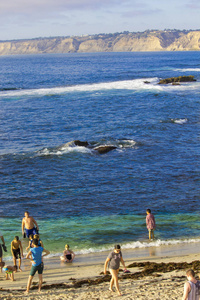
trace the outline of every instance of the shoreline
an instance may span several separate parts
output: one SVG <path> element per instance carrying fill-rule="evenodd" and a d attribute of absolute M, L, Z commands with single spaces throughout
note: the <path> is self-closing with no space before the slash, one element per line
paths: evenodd
<path fill-rule="evenodd" d="M 16 281 L 5 280 L 5 273 L 0 273 L 0 287 L 5 299 L 26 299 L 30 296 L 34 296 L 34 299 L 48 299 L 56 299 L 55 295 L 62 293 L 62 299 L 87 299 L 89 292 L 92 299 L 111 299 L 108 297 L 117 297 L 116 293 L 111 295 L 108 290 L 110 278 L 106 278 L 102 274 L 105 260 L 109 251 L 104 252 L 87 255 L 77 255 L 73 263 L 68 264 L 60 262 L 59 257 L 44 258 L 43 289 L 39 295 L 37 291 L 38 276 L 36 274 L 33 280 L 33 284 L 29 295 L 25 296 L 24 294 L 30 270 L 30 262 L 24 259 L 22 261 L 22 266 L 23 272 L 19 272 L 15 273 L 15 277 Z M 150 249 L 122 249 L 122 253 L 125 261 L 126 266 L 136 263 L 154 263 L 158 264 L 163 263 L 168 264 L 183 263 L 185 262 L 190 263 L 194 261 L 200 261 L 199 247 L 200 243 L 195 243 L 195 248 L 189 244 L 182 248 L 182 245 L 154 247 Z M 135 293 L 135 286 L 139 285 L 141 289 L 147 286 L 147 291 L 137 299 L 153 299 L 151 298 L 145 298 L 152 281 L 154 281 L 154 294 L 157 290 L 156 286 L 164 284 L 172 285 L 176 282 L 180 282 L 180 289 L 177 290 L 179 294 L 183 292 L 183 285 L 186 280 L 185 273 L 186 270 L 177 268 L 170 272 L 156 271 L 148 276 L 142 274 L 138 279 L 124 278 L 129 274 L 119 273 L 121 291 L 124 294 L 123 299 L 135 299 L 129 294 L 127 285 L 134 291 L 133 296 Z M 132 274 L 141 273 L 143 268 L 138 266 L 128 268 Z M 150 250 L 147 256 L 145 255 L 146 250 Z M 168 299 L 179 299 L 177 298 L 171 298 L 168 294 Z M 165 293 L 165 289 L 163 286 L 163 293 Z M 166 299 L 164 298 L 155 298 L 156 299 Z M 80 289 L 82 294 L 80 298 Z M 140 294 L 137 288 L 138 293 Z"/>

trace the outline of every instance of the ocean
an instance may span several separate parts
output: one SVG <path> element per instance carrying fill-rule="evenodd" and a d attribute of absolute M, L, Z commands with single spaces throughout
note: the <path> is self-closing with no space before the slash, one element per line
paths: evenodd
<path fill-rule="evenodd" d="M 200 86 L 200 52 L 184 52 L 97 53 L 89 54 L 53 54 L 18 56 L 0 56 L 0 104 L 1 134 L 0 157 L 1 190 L 0 229 L 8 247 L 7 258 L 11 256 L 9 245 L 15 235 L 21 236 L 21 221 L 26 210 L 37 220 L 44 245 L 55 256 L 62 252 L 67 242 L 76 254 L 95 253 L 110 249 L 118 242 L 123 248 L 132 249 L 174 244 L 200 242 L 200 236 L 199 138 Z M 158 85 L 160 79 L 183 75 L 193 75 L 197 81 L 175 85 Z M 145 221 L 147 208 L 151 209 L 156 219 L 155 241 L 149 242 Z M 103 154 L 94 149 L 99 146 L 113 146 L 113 150 Z M 73 140 L 88 141 L 88 147 L 74 145 Z"/>

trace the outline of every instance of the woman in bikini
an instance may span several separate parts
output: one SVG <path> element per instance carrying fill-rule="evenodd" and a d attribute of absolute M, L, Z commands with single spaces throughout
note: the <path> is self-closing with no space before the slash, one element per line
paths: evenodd
<path fill-rule="evenodd" d="M 72 262 L 74 259 L 75 255 L 73 251 L 69 249 L 71 248 L 69 246 L 67 243 L 65 246 L 65 250 L 63 252 L 63 256 L 60 256 L 61 261 L 66 262 Z"/>

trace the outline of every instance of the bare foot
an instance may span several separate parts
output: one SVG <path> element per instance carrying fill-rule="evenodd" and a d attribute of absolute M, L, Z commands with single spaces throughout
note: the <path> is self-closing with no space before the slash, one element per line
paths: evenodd
<path fill-rule="evenodd" d="M 21 273 L 23 271 L 20 267 L 19 270 Z"/>
<path fill-rule="evenodd" d="M 29 295 L 29 290 L 28 292 L 27 290 L 23 293 L 27 295 L 28 293 Z"/>
<path fill-rule="evenodd" d="M 121 292 L 119 291 L 117 291 L 118 295 L 121 296 L 122 296 Z"/>
<path fill-rule="evenodd" d="M 110 288 L 109 287 L 109 291 L 113 292 L 114 291 Z"/>

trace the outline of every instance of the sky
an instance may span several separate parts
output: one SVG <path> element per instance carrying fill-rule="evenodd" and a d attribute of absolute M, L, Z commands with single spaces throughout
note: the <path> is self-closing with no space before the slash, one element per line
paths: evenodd
<path fill-rule="evenodd" d="M 111 33 L 127 31 L 132 32 L 141 32 L 154 29 L 161 30 L 168 29 L 191 30 L 200 29 L 199 19 L 200 13 L 200 1 L 198 0 L 110 0 L 0 0 L 0 40 L 27 39 L 42 37 L 67 36 L 77 36 L 104 33 Z"/>

